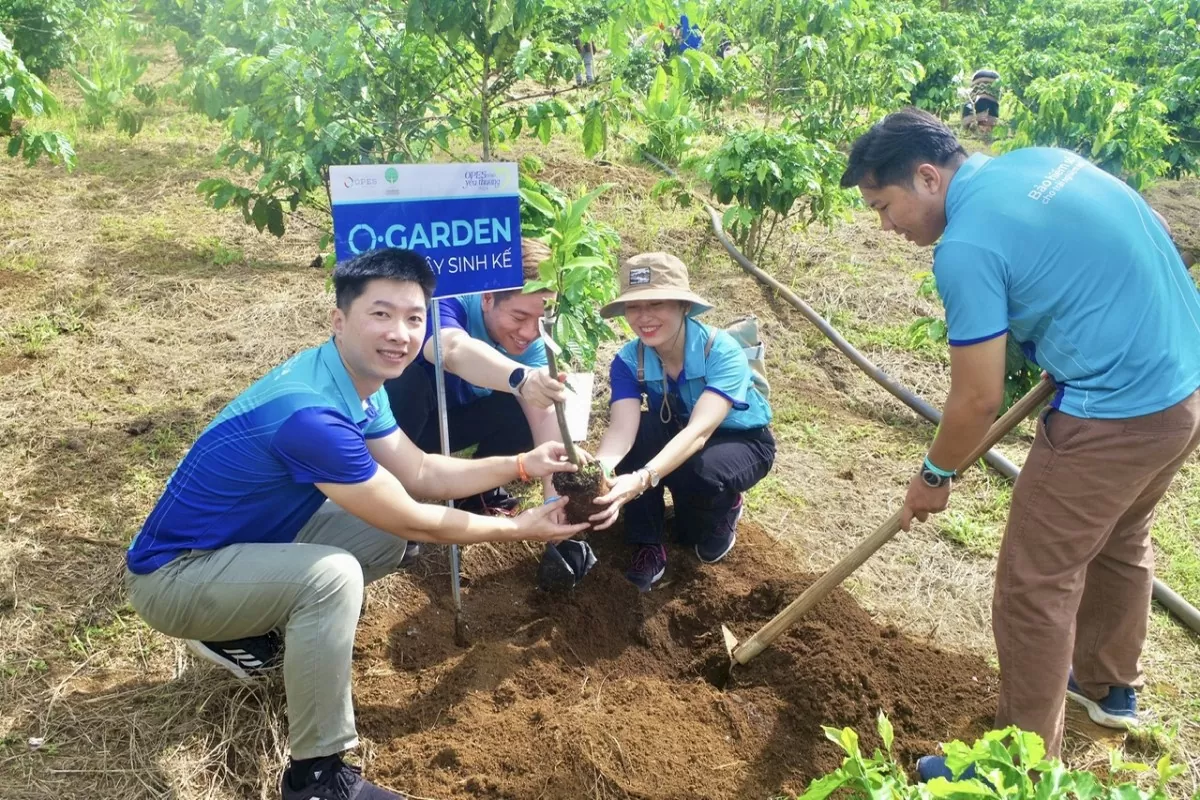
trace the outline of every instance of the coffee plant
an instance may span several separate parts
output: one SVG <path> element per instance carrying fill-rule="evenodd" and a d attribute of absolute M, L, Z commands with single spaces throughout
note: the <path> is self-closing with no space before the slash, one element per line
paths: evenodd
<path fill-rule="evenodd" d="M 831 796 L 856 800 L 930 800 L 935 797 L 950 800 L 1083 800 L 1170 800 L 1169 783 L 1187 769 L 1172 761 L 1169 753 L 1152 765 L 1125 761 L 1114 752 L 1110 756 L 1106 779 L 1088 771 L 1069 769 L 1060 759 L 1048 756 L 1041 737 L 1012 727 L 987 732 L 971 745 L 956 740 L 943 745 L 947 766 L 955 776 L 972 769 L 974 777 L 953 782 L 938 777 L 926 783 L 910 783 L 903 767 L 896 762 L 892 747 L 894 736 L 890 720 L 880 711 L 876 732 L 883 747 L 864 755 L 858 734 L 851 728 L 822 727 L 826 736 L 847 754 L 838 770 L 812 781 L 799 800 L 825 800 Z M 1141 774 L 1151 778 L 1142 784 L 1127 778 Z"/>
<path fill-rule="evenodd" d="M 548 313 L 553 322 L 551 334 L 563 347 L 567 363 L 578 370 L 591 371 L 595 364 L 597 350 L 602 342 L 615 340 L 618 336 L 606 320 L 599 316 L 599 308 L 616 297 L 616 265 L 620 241 L 614 230 L 591 219 L 586 210 L 596 198 L 610 187 L 606 185 L 571 197 L 550 184 L 529 177 L 523 172 L 521 178 L 521 202 L 522 234 L 545 241 L 551 249 L 551 258 L 540 267 L 539 280 L 526 285 L 526 291 L 554 290 L 558 294 Z"/>
<path fill-rule="evenodd" d="M 71 143 L 58 131 L 41 131 L 36 128 L 36 118 L 57 110 L 58 103 L 39 78 L 27 69 L 4 32 L 0 29 L 0 141 L 7 139 L 5 150 L 10 157 L 22 156 L 31 165 L 44 155 L 53 162 L 72 168 L 75 163 L 75 154 Z"/>
<path fill-rule="evenodd" d="M 730 206 L 724 213 L 723 224 L 746 254 L 753 259 L 761 255 L 772 235 L 781 224 L 805 227 L 815 222 L 829 224 L 852 205 L 852 194 L 839 188 L 838 179 L 845 165 L 844 158 L 829 142 L 809 139 L 786 130 L 751 129 L 728 136 L 702 165 L 700 172 L 718 201 Z"/>

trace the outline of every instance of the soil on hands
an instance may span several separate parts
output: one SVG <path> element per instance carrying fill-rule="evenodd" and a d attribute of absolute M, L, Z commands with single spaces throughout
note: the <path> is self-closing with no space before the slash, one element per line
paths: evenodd
<path fill-rule="evenodd" d="M 567 497 L 566 515 L 568 523 L 575 524 L 587 522 L 589 517 L 604 509 L 594 503 L 594 499 L 606 493 L 604 475 L 601 466 L 595 462 L 590 462 L 573 473 L 565 472 L 555 473 L 552 478 L 553 485 L 558 495 Z"/>
<path fill-rule="evenodd" d="M 431 557 L 419 569 L 389 579 L 389 605 L 373 603 L 357 634 L 354 666 L 359 732 L 370 741 L 369 773 L 396 789 L 429 798 L 640 798 L 644 800 L 764 798 L 803 790 L 809 780 L 840 765 L 841 752 L 823 736 L 821 724 L 856 728 L 866 753 L 881 745 L 874 730 L 877 711 L 887 712 L 895 728 L 894 753 L 910 770 L 919 756 L 938 752 L 938 742 L 974 736 L 990 727 L 998 682 L 995 673 L 978 657 L 946 652 L 878 624 L 845 592 L 836 590 L 751 663 L 737 667 L 725 692 L 707 680 L 729 662 L 719 633 L 722 622 L 745 639 L 804 590 L 815 577 L 794 574 L 794 557 L 748 521 L 740 526 L 738 547 L 717 566 L 701 566 L 685 549 L 671 546 L 667 576 L 652 592 L 642 595 L 622 576 L 631 555 L 618 535 L 590 537 L 601 561 L 571 594 L 548 594 L 535 589 L 537 556 L 519 544 L 465 549 L 463 609 L 475 635 L 470 649 L 457 648 L 444 564 Z"/>

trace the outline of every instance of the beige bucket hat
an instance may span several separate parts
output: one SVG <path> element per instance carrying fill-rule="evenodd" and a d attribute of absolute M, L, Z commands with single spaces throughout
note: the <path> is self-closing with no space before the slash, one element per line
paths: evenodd
<path fill-rule="evenodd" d="M 653 252 L 635 255 L 621 264 L 621 293 L 617 298 L 600 309 L 600 315 L 605 318 L 624 315 L 625 303 L 632 301 L 663 300 L 678 300 L 692 303 L 687 315 L 695 317 L 710 310 L 713 306 L 690 290 L 687 267 L 679 258 L 664 252 Z"/>

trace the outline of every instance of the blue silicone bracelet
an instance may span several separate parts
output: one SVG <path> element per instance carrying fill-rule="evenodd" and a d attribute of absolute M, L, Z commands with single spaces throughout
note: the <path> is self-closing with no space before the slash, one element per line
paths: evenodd
<path fill-rule="evenodd" d="M 952 478 L 956 477 L 956 472 L 943 470 L 932 463 L 927 455 L 924 460 L 924 467 L 936 475 L 943 478 Z"/>

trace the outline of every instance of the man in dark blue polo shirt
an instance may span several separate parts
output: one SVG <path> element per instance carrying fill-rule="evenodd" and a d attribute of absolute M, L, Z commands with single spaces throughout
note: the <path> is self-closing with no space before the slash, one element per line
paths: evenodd
<path fill-rule="evenodd" d="M 539 337 L 537 323 L 544 311 L 544 302 L 554 296 L 550 291 L 525 292 L 519 289 L 439 300 L 450 449 L 453 453 L 475 445 L 475 458 L 514 454 L 559 437 L 553 402 L 566 399 L 560 376 L 549 375 L 544 345 Z M 440 452 L 440 429 L 435 405 L 433 319 L 427 321 L 424 343 L 413 368 L 385 384 L 395 419 L 406 435 L 425 452 Z M 480 495 L 460 494 L 459 507 L 476 512 L 513 510 L 517 503 L 501 488 Z M 522 241 L 522 263 L 525 282 L 538 279 L 538 266 L 551 256 L 548 246 L 526 237 Z M 555 494 L 548 479 L 543 486 L 547 499 Z"/>
<path fill-rule="evenodd" d="M 283 800 L 381 800 L 400 796 L 366 782 L 340 755 L 357 744 L 350 686 L 352 646 L 365 584 L 398 569 L 408 540 L 455 544 L 519 540 L 560 541 L 587 527 L 556 524 L 560 500 L 510 519 L 479 516 L 413 499 L 444 499 L 460 491 L 481 492 L 525 475 L 540 478 L 568 469 L 561 443 L 551 442 L 517 456 L 464 460 L 424 454 L 396 427 L 382 383 L 410 365 L 421 343 L 434 277 L 424 258 L 406 249 L 372 251 L 335 268 L 336 301 L 331 340 L 294 356 L 239 395 L 205 429 L 173 473 L 160 500 L 128 549 L 126 582 L 134 609 L 155 630 L 183 639 L 199 655 L 244 678 L 274 664 L 282 646 L 292 760 L 282 779 Z"/>

